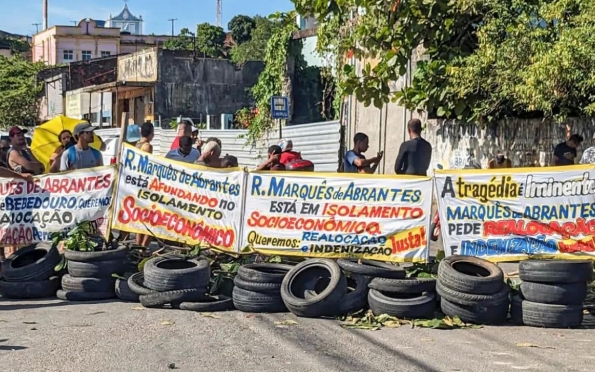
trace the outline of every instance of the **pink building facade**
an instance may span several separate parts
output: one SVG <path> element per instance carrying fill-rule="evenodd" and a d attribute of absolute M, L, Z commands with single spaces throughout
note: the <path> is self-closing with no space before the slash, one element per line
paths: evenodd
<path fill-rule="evenodd" d="M 108 57 L 113 55 L 131 53 L 144 49 L 162 45 L 170 36 L 132 35 L 121 31 L 121 27 L 98 27 L 97 22 L 91 19 L 84 19 L 76 26 L 54 26 L 38 33 L 32 37 L 32 58 L 34 62 L 40 61 L 50 65 L 54 65 L 97 58 Z"/>

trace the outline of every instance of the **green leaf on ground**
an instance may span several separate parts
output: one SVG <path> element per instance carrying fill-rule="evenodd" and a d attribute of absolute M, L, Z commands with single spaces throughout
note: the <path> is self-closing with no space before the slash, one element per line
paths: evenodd
<path fill-rule="evenodd" d="M 452 317 L 442 316 L 432 319 L 414 320 L 402 319 L 385 314 L 374 316 L 370 309 L 366 313 L 362 311 L 337 319 L 344 322 L 341 327 L 349 329 L 378 330 L 382 328 L 398 328 L 404 325 L 412 325 L 413 328 L 452 329 L 470 328 L 474 329 L 481 328 L 481 326 L 462 322 L 458 317 Z"/>
<path fill-rule="evenodd" d="M 473 324 L 465 323 L 457 316 L 451 317 L 446 316 L 442 318 L 437 318 L 426 320 L 413 320 L 413 326 L 420 328 L 445 329 L 457 329 L 466 328 L 477 329 L 482 328 L 482 326 Z"/>

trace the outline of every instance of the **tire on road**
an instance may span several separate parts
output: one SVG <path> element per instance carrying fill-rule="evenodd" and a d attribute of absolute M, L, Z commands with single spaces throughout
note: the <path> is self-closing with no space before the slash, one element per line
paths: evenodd
<path fill-rule="evenodd" d="M 40 281 L 13 282 L 0 281 L 0 295 L 5 298 L 16 299 L 34 299 L 54 297 L 56 292 L 60 287 L 60 278 L 56 277 L 49 278 L 51 279 Z"/>
<path fill-rule="evenodd" d="M 435 294 L 431 292 L 427 292 L 422 294 L 409 294 L 383 293 L 372 288 L 368 294 L 368 303 L 374 315 L 387 314 L 391 316 L 414 319 L 417 318 L 433 318 L 437 303 Z"/>
<path fill-rule="evenodd" d="M 367 276 L 376 277 L 396 279 L 402 279 L 406 277 L 406 273 L 404 269 L 398 266 L 371 260 L 361 260 L 361 264 L 359 263 L 360 259 L 338 259 L 337 264 L 344 270 L 349 272 Z"/>
<path fill-rule="evenodd" d="M 282 298 L 280 293 L 265 293 L 246 290 L 238 287 L 234 287 L 232 294 L 233 303 L 235 308 L 243 312 L 256 313 L 271 313 L 286 312 L 287 308 Z"/>
<path fill-rule="evenodd" d="M 178 305 L 179 309 L 184 310 L 202 312 L 213 312 L 233 310 L 234 306 L 233 299 L 229 297 L 218 295 L 220 296 L 208 296 L 203 300 L 199 302 L 183 302 Z"/>
<path fill-rule="evenodd" d="M 563 305 L 545 304 L 528 301 L 519 296 L 513 296 L 511 307 L 511 318 L 515 323 L 529 326 L 551 328 L 575 328 L 581 326 L 583 319 L 583 305 Z"/>
<path fill-rule="evenodd" d="M 520 262 L 519 267 L 519 276 L 522 281 L 541 283 L 563 283 L 586 282 L 591 281 L 593 277 L 593 263 L 590 261 L 558 260 L 525 260 Z"/>
<path fill-rule="evenodd" d="M 122 274 L 125 269 L 125 261 L 122 259 L 116 259 L 118 260 L 102 261 L 81 262 L 77 261 L 68 261 L 67 269 L 69 274 L 73 277 L 84 278 L 112 278 L 114 274 Z"/>
<path fill-rule="evenodd" d="M 128 257 L 129 253 L 128 248 L 124 245 L 120 245 L 115 249 L 111 250 L 97 251 L 76 251 L 65 249 L 64 254 L 65 258 L 70 261 L 83 262 L 92 262 L 107 261 L 124 260 Z"/>
<path fill-rule="evenodd" d="M 289 271 L 283 280 L 281 288 L 281 296 L 288 309 L 294 314 L 301 317 L 317 317 L 327 315 L 330 309 L 336 309 L 339 303 L 344 296 L 347 290 L 347 281 L 340 268 L 335 261 L 328 259 L 309 259 L 298 264 Z M 328 285 L 322 291 L 317 291 L 317 295 L 306 299 L 305 291 L 309 289 L 307 285 L 314 280 L 324 278 L 328 278 Z"/>
<path fill-rule="evenodd" d="M 205 297 L 206 287 L 202 288 L 197 288 L 176 290 L 152 293 L 147 295 L 140 295 L 139 298 L 141 305 L 148 308 L 160 307 L 166 304 L 176 303 L 202 301 Z"/>
<path fill-rule="evenodd" d="M 207 287 L 210 279 L 210 265 L 208 261 L 204 259 L 187 259 L 179 257 L 156 257 L 146 262 L 144 269 L 144 285 L 148 288 L 161 292 Z"/>
<path fill-rule="evenodd" d="M 151 294 L 157 292 L 147 287 L 144 284 L 144 272 L 138 272 L 128 277 L 128 285 L 132 292 L 136 293 L 138 295 L 146 295 Z"/>
<path fill-rule="evenodd" d="M 294 267 L 290 265 L 266 263 L 268 264 L 249 264 L 241 266 L 240 267 L 237 274 L 242 280 L 257 283 L 281 283 L 286 274 Z"/>
<path fill-rule="evenodd" d="M 40 242 L 42 243 L 33 244 L 18 250 L 7 258 L 2 265 L 2 274 L 5 281 L 15 282 L 36 281 L 45 281 L 54 275 L 54 268 L 60 262 L 61 258 L 57 248 L 48 242 Z"/>
<path fill-rule="evenodd" d="M 570 305 L 582 305 L 582 304 L 586 298 L 588 290 L 586 282 L 566 283 L 551 283 L 551 284 L 527 282 L 522 282 L 520 286 L 520 292 L 527 301 L 545 304 Z"/>
<path fill-rule="evenodd" d="M 72 301 L 81 301 L 79 302 L 88 301 L 95 301 L 111 299 L 115 298 L 115 291 L 107 292 L 72 292 L 61 290 L 56 291 L 56 296 L 58 299 Z"/>
<path fill-rule="evenodd" d="M 355 312 L 365 307 L 368 302 L 368 288 L 371 278 L 360 274 L 351 273 L 349 277 L 346 278 L 347 282 L 347 290 L 345 295 L 341 300 L 336 309 L 329 309 L 329 313 L 327 315 L 339 316 Z M 309 289 L 305 291 L 305 298 L 307 299 L 312 298 L 318 295 L 317 291 L 321 291 L 315 287 L 320 286 L 325 289 L 327 280 L 321 283 L 317 282 L 313 284 L 313 289 Z"/>
<path fill-rule="evenodd" d="M 468 256 L 455 255 L 445 258 L 440 262 L 438 270 L 438 277 L 440 282 L 445 286 L 458 292 L 473 294 L 491 294 L 499 292 L 504 285 L 504 278 L 502 270 L 495 264 L 480 258 Z"/>
<path fill-rule="evenodd" d="M 427 292 L 436 292 L 436 279 L 432 278 L 413 278 L 397 279 L 375 278 L 371 280 L 368 286 L 370 289 L 374 289 L 386 293 L 398 293 L 413 294 Z"/>
<path fill-rule="evenodd" d="M 130 288 L 127 280 L 118 278 L 115 283 L 115 291 L 116 297 L 123 301 L 132 302 L 139 302 L 139 295 L 133 292 Z"/>
<path fill-rule="evenodd" d="M 75 277 L 67 274 L 62 277 L 62 289 L 69 292 L 109 292 L 115 290 L 115 286 L 116 278 L 111 277 L 109 278 L 76 277 Z"/>
<path fill-rule="evenodd" d="M 439 281 L 436 286 L 437 293 L 442 297 L 453 303 L 465 306 L 474 306 L 479 304 L 487 306 L 501 303 L 504 298 L 508 298 L 509 293 L 509 289 L 507 286 L 503 286 L 499 292 L 493 294 L 485 295 L 469 294 L 453 290 L 445 285 L 440 281 Z"/>
<path fill-rule="evenodd" d="M 509 297 L 504 297 L 500 302 L 487 304 L 485 303 L 479 302 L 473 305 L 465 305 L 457 304 L 443 297 L 442 297 L 440 301 L 442 313 L 450 317 L 459 317 L 463 322 L 477 324 L 483 324 L 487 325 L 504 323 L 507 319 L 509 307 Z"/>

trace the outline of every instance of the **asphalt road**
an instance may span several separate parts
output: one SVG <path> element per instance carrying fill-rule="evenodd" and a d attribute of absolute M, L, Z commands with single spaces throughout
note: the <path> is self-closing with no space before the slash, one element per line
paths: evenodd
<path fill-rule="evenodd" d="M 411 371 L 490 371 L 592 371 L 595 358 L 593 351 L 595 333 L 594 329 L 552 330 L 513 326 L 487 327 L 481 329 L 437 330 L 405 327 L 372 331 L 343 329 L 336 320 L 297 318 L 290 314 L 260 315 L 237 312 L 216 313 L 219 318 L 205 317 L 197 313 L 178 310 L 142 309 L 136 304 L 119 302 L 85 303 L 64 302 L 57 300 L 25 301 L 0 300 L 0 368 L 5 371 L 65 372 L 206 371 L 356 371 L 360 372 Z M 277 326 L 274 321 L 295 320 L 297 325 Z"/>

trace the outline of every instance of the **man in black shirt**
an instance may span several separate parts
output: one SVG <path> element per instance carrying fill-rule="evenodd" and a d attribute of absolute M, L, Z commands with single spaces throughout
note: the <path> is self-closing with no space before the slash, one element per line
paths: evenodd
<path fill-rule="evenodd" d="M 427 176 L 427 170 L 430 164 L 432 152 L 432 148 L 429 142 L 421 137 L 422 125 L 421 121 L 418 119 L 411 119 L 407 124 L 410 140 L 404 142 L 401 146 L 395 164 L 395 174 L 402 174 L 422 176 Z"/>
<path fill-rule="evenodd" d="M 575 159 L 577 156 L 577 148 L 583 141 L 583 137 L 578 134 L 572 134 L 568 140 L 559 144 L 554 148 L 553 159 L 555 166 L 560 166 L 575 165 Z"/>

